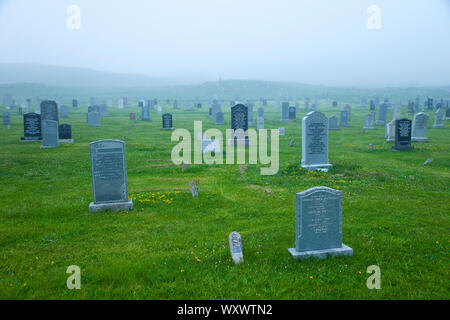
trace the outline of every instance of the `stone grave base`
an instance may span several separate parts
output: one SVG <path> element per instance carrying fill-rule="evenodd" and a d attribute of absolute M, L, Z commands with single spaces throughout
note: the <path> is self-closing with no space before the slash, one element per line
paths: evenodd
<path fill-rule="evenodd" d="M 45 146 L 43 145 L 39 148 L 44 149 L 51 148 L 55 148 L 58 146 Z"/>
<path fill-rule="evenodd" d="M 91 202 L 89 206 L 89 212 L 93 213 L 108 210 L 113 211 L 132 210 L 133 208 L 133 203 L 131 199 L 129 201 L 125 202 L 118 202 L 108 203 L 94 204 L 94 202 Z"/>
<path fill-rule="evenodd" d="M 339 130 L 339 128 L 330 128 L 327 130 Z"/>
<path fill-rule="evenodd" d="M 312 257 L 315 258 L 324 259 L 328 256 L 353 256 L 353 249 L 349 247 L 344 244 L 343 243 L 341 248 L 337 248 L 321 250 L 305 251 L 301 252 L 297 252 L 295 248 L 289 248 L 288 250 L 291 255 L 296 259 L 304 260 Z"/>
<path fill-rule="evenodd" d="M 165 131 L 169 130 L 173 130 L 173 128 L 163 128 L 161 129 Z"/>
<path fill-rule="evenodd" d="M 372 127 L 363 127 L 363 130 L 373 130 L 376 128 Z"/>
<path fill-rule="evenodd" d="M 73 143 L 74 141 L 74 139 L 59 139 L 59 141 L 58 139 L 59 143 Z"/>
<path fill-rule="evenodd" d="M 394 151 L 399 151 L 410 150 L 414 150 L 414 146 L 410 145 L 406 146 L 393 146 L 391 149 Z"/>
<path fill-rule="evenodd" d="M 377 125 L 384 126 L 385 125 L 385 121 L 377 120 L 376 120 L 375 124 Z"/>
<path fill-rule="evenodd" d="M 331 169 L 332 165 L 333 164 L 326 164 L 308 165 L 303 165 L 302 163 L 301 167 L 310 171 L 323 171 L 327 172 L 330 167 Z"/>
<path fill-rule="evenodd" d="M 410 140 L 417 142 L 427 142 L 428 140 L 428 138 L 418 137 L 412 137 L 412 139 Z"/>
<path fill-rule="evenodd" d="M 444 129 L 444 125 L 443 124 L 441 125 L 433 125 L 433 128 L 436 129 Z"/>
<path fill-rule="evenodd" d="M 31 142 L 42 141 L 42 138 L 39 138 L 33 139 L 21 137 L 20 142 Z"/>

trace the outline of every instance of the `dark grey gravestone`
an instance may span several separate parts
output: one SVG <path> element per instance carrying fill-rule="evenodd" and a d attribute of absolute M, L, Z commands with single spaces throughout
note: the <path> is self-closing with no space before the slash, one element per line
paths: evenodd
<path fill-rule="evenodd" d="M 375 102 L 372 100 L 370 100 L 370 111 L 375 111 L 376 109 Z"/>
<path fill-rule="evenodd" d="M 441 108 L 440 108 L 436 111 L 435 116 L 435 121 L 433 127 L 435 129 L 442 129 L 444 128 L 444 124 L 443 119 L 444 119 L 444 115 Z"/>
<path fill-rule="evenodd" d="M 253 105 L 254 104 L 250 103 L 248 105 L 248 124 L 249 126 L 253 126 L 254 125 L 253 122 L 254 115 L 253 112 Z"/>
<path fill-rule="evenodd" d="M 295 120 L 296 118 L 296 108 L 294 107 L 289 107 L 289 120 Z"/>
<path fill-rule="evenodd" d="M 287 102 L 283 102 L 282 104 L 282 108 L 281 112 L 282 112 L 280 121 L 283 122 L 285 122 L 289 121 L 289 103 Z"/>
<path fill-rule="evenodd" d="M 94 201 L 89 204 L 89 212 L 96 212 L 108 209 L 112 211 L 129 210 L 133 210 L 133 202 L 128 197 L 128 187 L 126 170 L 125 147 L 125 142 L 118 140 L 101 140 L 90 144 L 91 170 L 92 177 L 93 195 Z"/>
<path fill-rule="evenodd" d="M 59 122 L 57 105 L 55 101 L 51 101 L 47 100 L 42 102 L 41 101 L 40 109 L 41 117 L 41 121 L 50 120 L 54 121 Z"/>
<path fill-rule="evenodd" d="M 248 134 L 247 136 L 248 128 L 248 108 L 242 104 L 238 104 L 231 108 L 231 121 L 232 137 L 234 145 L 238 144 L 240 145 L 244 144 L 248 147 Z"/>
<path fill-rule="evenodd" d="M 67 106 L 64 105 L 60 107 L 60 114 L 61 118 L 68 118 L 68 110 Z"/>
<path fill-rule="evenodd" d="M 88 111 L 87 118 L 87 122 L 89 126 L 100 126 L 100 116 L 99 112 L 93 111 L 89 112 Z"/>
<path fill-rule="evenodd" d="M 77 99 L 73 99 L 72 102 L 72 106 L 73 108 L 77 108 L 78 106 L 78 100 Z"/>
<path fill-rule="evenodd" d="M 353 250 L 349 247 L 342 243 L 342 191 L 336 190 L 326 187 L 314 187 L 302 192 L 296 194 L 296 231 L 295 248 L 287 249 L 295 259 L 306 259 L 312 257 L 325 259 L 327 255 L 334 256 L 342 255 L 349 256 L 353 256 Z"/>
<path fill-rule="evenodd" d="M 428 126 L 428 122 L 429 116 L 426 114 L 422 112 L 415 114 L 412 124 L 412 141 L 423 142 L 429 141 L 428 140 L 426 136 L 426 130 Z"/>
<path fill-rule="evenodd" d="M 59 142 L 62 143 L 73 143 L 71 125 L 67 124 L 61 124 L 58 129 L 59 135 Z"/>
<path fill-rule="evenodd" d="M 21 106 L 19 106 L 18 111 L 18 115 L 21 116 L 23 115 L 23 107 Z"/>
<path fill-rule="evenodd" d="M 57 121 L 49 120 L 43 120 L 42 122 L 41 120 L 42 126 L 42 144 L 41 148 L 54 148 L 58 146 L 58 123 Z"/>
<path fill-rule="evenodd" d="M 164 114 L 162 117 L 162 130 L 173 130 L 173 119 L 171 114 Z"/>
<path fill-rule="evenodd" d="M 341 110 L 340 115 L 340 127 L 348 127 L 348 111 L 344 109 L 345 110 Z"/>
<path fill-rule="evenodd" d="M 144 101 L 139 101 L 138 103 L 138 107 L 142 108 L 143 106 L 144 108 Z"/>
<path fill-rule="evenodd" d="M 229 236 L 229 242 L 230 252 L 233 260 L 235 264 L 238 264 L 244 261 L 243 256 L 242 244 L 242 240 L 241 235 L 237 232 L 231 232 Z"/>
<path fill-rule="evenodd" d="M 3 123 L 5 125 L 10 125 L 10 113 L 8 112 L 4 112 L 2 113 Z"/>
<path fill-rule="evenodd" d="M 338 124 L 338 120 L 337 116 L 334 115 L 329 118 L 329 125 L 328 130 L 339 130 Z"/>
<path fill-rule="evenodd" d="M 302 120 L 302 157 L 301 166 L 308 170 L 319 170 L 326 171 L 333 166 L 329 163 L 328 156 L 328 120 L 325 115 L 317 111 L 312 111 L 305 116 Z"/>
<path fill-rule="evenodd" d="M 333 101 L 332 103 L 332 107 L 338 107 L 338 102 L 337 101 Z"/>
<path fill-rule="evenodd" d="M 447 107 L 445 116 L 445 120 L 450 120 L 450 106 L 448 107 Z"/>
<path fill-rule="evenodd" d="M 215 124 L 217 125 L 221 125 L 225 124 L 224 121 L 224 114 L 221 112 L 217 112 L 215 118 Z"/>
<path fill-rule="evenodd" d="M 42 140 L 41 123 L 41 116 L 40 114 L 32 113 L 26 113 L 28 114 L 24 114 L 23 118 L 24 124 L 24 137 L 21 138 L 21 141 L 37 141 Z"/>
<path fill-rule="evenodd" d="M 392 148 L 392 149 L 397 150 L 410 150 L 411 148 L 411 124 L 411 120 L 407 119 L 398 119 L 400 120 L 395 120 L 395 144 Z"/>

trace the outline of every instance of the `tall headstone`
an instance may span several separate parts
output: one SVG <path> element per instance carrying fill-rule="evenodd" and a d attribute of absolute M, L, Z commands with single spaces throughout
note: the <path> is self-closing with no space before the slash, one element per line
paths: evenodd
<path fill-rule="evenodd" d="M 435 115 L 435 119 L 434 123 L 433 128 L 438 129 L 442 129 L 444 128 L 444 124 L 443 119 L 444 119 L 444 115 L 441 108 L 440 108 L 436 111 Z"/>
<path fill-rule="evenodd" d="M 58 110 L 56 102 L 54 101 L 53 101 L 46 100 L 41 103 L 41 108 L 40 106 L 41 112 L 41 121 L 50 120 L 54 121 L 59 122 L 58 114 Z"/>
<path fill-rule="evenodd" d="M 407 119 L 397 119 L 399 120 L 395 120 L 395 145 L 391 148 L 394 150 L 409 150 L 412 148 L 411 145 L 411 120 Z"/>
<path fill-rule="evenodd" d="M 260 107 L 261 108 L 258 108 L 257 116 L 260 117 L 264 117 L 264 108 Z"/>
<path fill-rule="evenodd" d="M 289 103 L 287 102 L 283 102 L 282 104 L 281 117 L 280 121 L 282 122 L 286 122 L 289 121 Z"/>
<path fill-rule="evenodd" d="M 337 116 L 334 115 L 329 118 L 329 126 L 328 130 L 339 130 L 338 124 L 338 120 Z"/>
<path fill-rule="evenodd" d="M 333 166 L 328 161 L 328 118 L 323 114 L 317 111 L 312 111 L 305 116 L 302 120 L 302 157 L 301 166 L 306 169 L 311 170 L 322 170 L 326 171 Z"/>
<path fill-rule="evenodd" d="M 77 99 L 73 99 L 72 102 L 72 106 L 73 108 L 77 108 L 78 106 L 78 100 Z"/>
<path fill-rule="evenodd" d="M 342 127 L 348 127 L 348 112 L 345 108 L 344 110 L 341 110 L 340 115 L 340 122 L 339 126 Z"/>
<path fill-rule="evenodd" d="M 150 121 L 150 107 L 147 105 L 146 105 L 142 107 L 142 121 Z"/>
<path fill-rule="evenodd" d="M 429 141 L 428 140 L 426 136 L 426 130 L 428 126 L 428 122 L 429 116 L 426 114 L 422 112 L 415 114 L 412 124 L 412 141 L 423 142 Z"/>
<path fill-rule="evenodd" d="M 93 195 L 94 201 L 89 204 L 89 212 L 96 212 L 106 210 L 117 211 L 133 209 L 133 202 L 128 197 L 128 187 L 126 170 L 125 143 L 119 140 L 103 140 L 90 143 L 91 171 L 92 177 Z"/>
<path fill-rule="evenodd" d="M 445 116 L 445 120 L 450 120 L 450 106 L 448 107 L 447 107 Z"/>
<path fill-rule="evenodd" d="M 344 110 L 348 111 L 347 112 L 347 121 L 350 121 L 351 119 L 351 106 L 348 104 L 347 103 L 344 107 Z"/>
<path fill-rule="evenodd" d="M 254 125 L 253 120 L 254 116 L 253 111 L 253 103 L 249 103 L 248 106 L 248 126 L 252 126 Z"/>
<path fill-rule="evenodd" d="M 376 125 L 384 126 L 386 123 L 387 107 L 388 107 L 386 103 L 384 103 L 379 106 L 378 118 L 376 121 Z"/>
<path fill-rule="evenodd" d="M 42 140 L 41 121 L 41 116 L 40 114 L 32 113 L 26 113 L 28 114 L 24 114 L 23 118 L 24 126 L 24 135 L 21 139 L 21 141 L 37 141 Z"/>
<path fill-rule="evenodd" d="M 162 130 L 173 130 L 173 122 L 172 115 L 170 114 L 164 114 L 162 117 Z"/>
<path fill-rule="evenodd" d="M 60 108 L 60 117 L 63 118 L 68 118 L 68 110 L 67 106 L 63 105 Z"/>
<path fill-rule="evenodd" d="M 307 259 L 311 257 L 324 259 L 328 256 L 337 256 L 341 255 L 348 256 L 353 256 L 353 249 L 342 243 L 342 191 L 336 190 L 326 187 L 314 187 L 296 194 L 296 229 L 295 248 L 287 249 L 295 259 Z"/>
<path fill-rule="evenodd" d="M 258 116 L 257 119 L 257 130 L 259 131 L 264 129 L 264 117 L 262 116 Z"/>
<path fill-rule="evenodd" d="M 42 144 L 41 148 L 54 148 L 58 146 L 58 123 L 57 121 L 49 120 L 43 120 L 42 122 L 41 120 L 42 128 Z"/>
<path fill-rule="evenodd" d="M 294 107 L 289 107 L 289 120 L 295 120 L 296 118 L 296 108 Z"/>

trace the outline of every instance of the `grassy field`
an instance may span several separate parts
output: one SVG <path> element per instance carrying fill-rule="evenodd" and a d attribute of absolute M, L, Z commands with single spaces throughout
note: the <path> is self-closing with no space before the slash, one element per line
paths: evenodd
<path fill-rule="evenodd" d="M 281 110 L 270 107 L 265 110 L 265 128 L 286 127 L 286 135 L 280 138 L 280 170 L 276 176 L 260 176 L 260 165 L 190 165 L 187 173 L 170 161 L 172 148 L 177 144 L 170 141 L 171 132 L 161 130 L 161 117 L 151 110 L 152 122 L 137 121 L 127 135 L 128 112 L 141 113 L 137 107 L 121 110 L 110 108 L 110 116 L 101 120 L 102 127 L 88 127 L 85 121 L 86 106 L 69 110 L 70 119 L 60 119 L 60 123 L 71 123 L 75 143 L 52 149 L 40 149 L 41 142 L 19 143 L 23 130 L 22 118 L 11 110 L 11 129 L 0 126 L 0 299 L 449 299 L 450 121 L 445 121 L 446 129 L 432 129 L 434 114 L 430 112 L 428 143 L 414 143 L 414 151 L 394 152 L 384 138 L 384 126 L 368 132 L 362 132 L 364 114 L 369 110 L 353 105 L 349 127 L 329 132 L 329 158 L 333 168 L 326 174 L 299 170 L 301 155 L 301 119 L 306 113 L 302 108 L 295 121 L 280 124 Z M 326 186 L 343 191 L 343 242 L 354 249 L 354 256 L 300 262 L 293 259 L 286 249 L 295 246 L 295 194 L 315 186 Z M 135 204 L 134 211 L 91 214 L 87 210 L 92 197 L 89 143 L 101 139 L 120 139 L 125 135 L 129 193 Z M 174 111 L 174 127 L 192 129 L 194 120 L 203 120 L 203 128 L 230 128 L 230 116 L 228 102 L 221 107 L 225 112 L 226 125 L 216 127 L 208 116 L 208 108 L 187 112 L 182 110 Z M 229 253 L 228 236 L 231 231 L 239 231 L 243 237 L 244 264 L 234 266 Z M 81 267 L 81 290 L 68 290 L 66 270 L 71 264 Z M 381 290 L 368 290 L 366 268 L 377 264 L 381 270 Z M 344 102 L 336 109 L 322 101 L 318 108 L 328 116 L 338 113 Z M 189 181 L 199 178 L 199 197 L 193 199 L 188 189 Z M 435 158 L 431 165 L 422 165 L 427 158 Z M 295 147 L 288 146 L 291 139 L 295 139 Z M 172 108 L 163 104 L 164 110 L 172 112 Z M 369 143 L 374 144 L 374 151 L 369 151 Z M 388 119 L 393 117 L 390 109 Z"/>

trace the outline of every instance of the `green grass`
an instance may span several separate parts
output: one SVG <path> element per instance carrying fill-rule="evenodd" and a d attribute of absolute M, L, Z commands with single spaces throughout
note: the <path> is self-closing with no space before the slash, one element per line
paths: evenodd
<path fill-rule="evenodd" d="M 152 122 L 137 121 L 127 136 L 128 112 L 140 113 L 137 107 L 121 110 L 110 108 L 110 116 L 103 119 L 101 127 L 88 127 L 85 121 L 86 106 L 69 110 L 70 119 L 60 119 L 60 123 L 71 123 L 75 144 L 40 150 L 40 142 L 19 143 L 23 130 L 22 118 L 13 109 L 11 129 L 0 126 L 0 299 L 449 299 L 449 257 L 450 123 L 446 121 L 446 129 L 431 129 L 434 116 L 430 113 L 428 143 L 414 143 L 415 151 L 391 152 L 392 143 L 385 143 L 383 127 L 362 133 L 363 117 L 368 109 L 353 106 L 349 128 L 329 132 L 329 158 L 334 167 L 326 175 L 299 170 L 301 155 L 301 118 L 306 114 L 303 109 L 295 122 L 279 123 L 281 109 L 267 108 L 265 114 L 265 128 L 286 127 L 286 135 L 280 138 L 280 172 L 273 176 L 260 176 L 260 165 L 190 165 L 187 172 L 171 163 L 171 132 L 161 131 L 161 120 L 155 111 L 151 112 Z M 354 249 L 354 256 L 300 262 L 293 259 L 286 249 L 294 246 L 295 228 L 295 194 L 315 186 L 326 186 L 343 191 L 343 242 Z M 90 214 L 88 208 L 92 195 L 89 154 L 89 143 L 101 139 L 119 139 L 126 135 L 126 151 L 129 192 L 135 203 L 134 211 Z M 203 109 L 190 112 L 174 111 L 174 127 L 193 129 L 193 120 L 203 120 L 203 130 L 214 127 L 205 104 Z M 242 234 L 245 263 L 239 265 L 232 264 L 227 237 L 233 230 Z M 81 290 L 68 290 L 66 268 L 77 264 L 81 269 Z M 381 270 L 381 290 L 368 290 L 366 268 L 377 264 Z M 188 189 L 189 181 L 199 178 L 199 198 L 192 198 Z M 318 108 L 328 116 L 338 114 L 338 110 L 321 103 Z M 217 127 L 224 129 L 229 128 L 229 107 L 226 101 L 222 108 L 225 112 L 226 125 Z M 422 162 L 431 157 L 435 160 L 425 167 Z M 289 147 L 290 139 L 295 139 L 295 147 Z M 376 150 L 368 151 L 371 142 Z"/>

